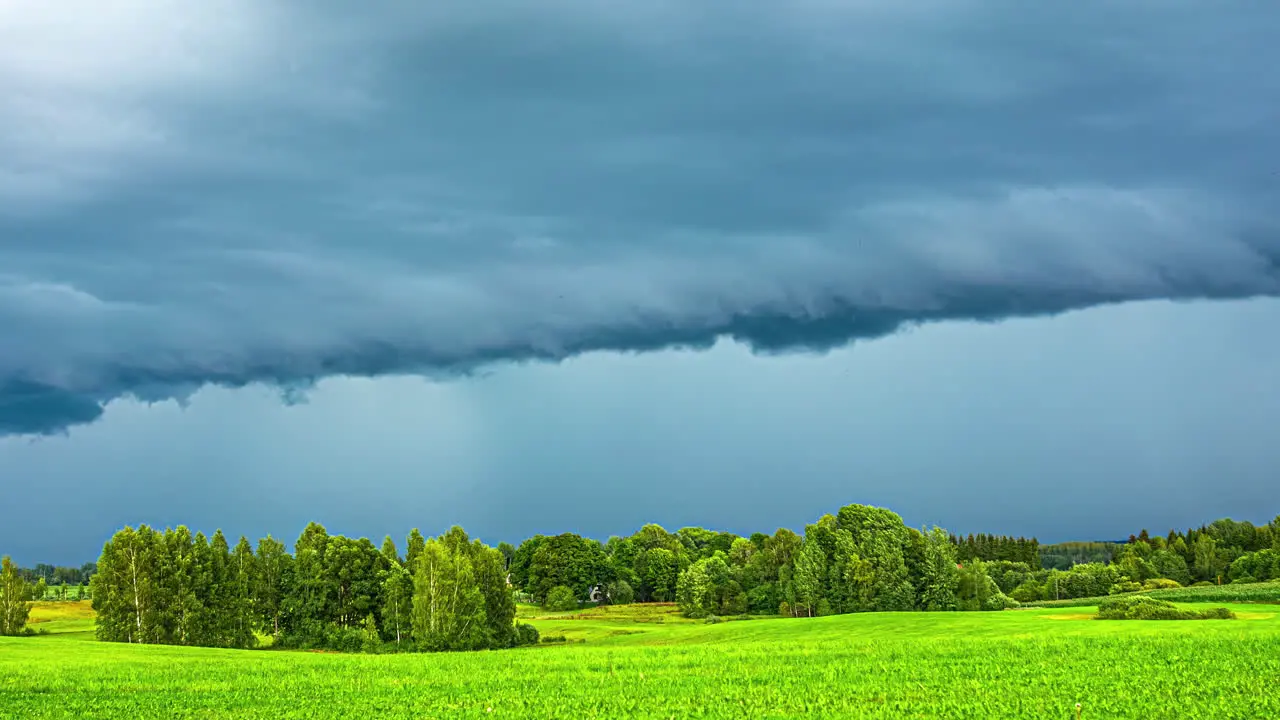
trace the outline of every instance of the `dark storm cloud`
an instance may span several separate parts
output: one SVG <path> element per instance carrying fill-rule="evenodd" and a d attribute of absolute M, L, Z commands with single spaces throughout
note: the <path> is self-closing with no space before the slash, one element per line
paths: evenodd
<path fill-rule="evenodd" d="M 761 350 L 825 349 L 930 320 L 1007 318 L 1140 299 L 1232 298 L 1280 294 L 1280 174 L 1280 80 L 1264 70 L 1279 62 L 1280 10 L 1264 3 L 1092 2 L 1053 5 L 955 0 L 907 2 L 675 3 L 498 2 L 445 11 L 396 2 L 358 13 L 338 4 L 265 4 L 227 0 L 180 8 L 136 0 L 69 8 L 22 2 L 0 14 L 0 230 L 0 433 L 46 433 L 91 420 L 116 396 L 182 397 L 204 384 L 303 383 L 326 376 L 457 372 L 498 361 L 563 358 L 590 349 L 646 350 L 679 345 L 703 347 L 728 334 Z"/>

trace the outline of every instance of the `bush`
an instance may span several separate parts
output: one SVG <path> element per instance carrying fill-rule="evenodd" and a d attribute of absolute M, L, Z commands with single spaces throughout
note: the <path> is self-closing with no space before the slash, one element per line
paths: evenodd
<path fill-rule="evenodd" d="M 725 621 L 718 616 L 714 615 L 708 615 L 704 621 L 707 624 L 718 624 Z"/>
<path fill-rule="evenodd" d="M 1100 603 L 1096 619 L 1125 620 L 1185 620 L 1208 619 L 1231 619 L 1235 617 L 1231 611 L 1225 608 L 1216 608 L 1204 611 L 1179 608 L 1172 603 L 1147 596 L 1129 596 L 1110 599 Z"/>
<path fill-rule="evenodd" d="M 342 628 L 334 627 L 326 633 L 323 645 L 328 649 L 349 653 L 357 653 L 362 651 L 365 641 L 365 632 L 356 628 Z"/>
<path fill-rule="evenodd" d="M 1246 575 L 1241 575 L 1231 581 L 1231 584 L 1245 584 L 1256 583 L 1259 581 L 1252 576 Z"/>
<path fill-rule="evenodd" d="M 1027 581 L 1015 588 L 1010 595 L 1012 599 L 1020 603 L 1033 602 L 1043 599 L 1043 588 L 1033 581 Z"/>
<path fill-rule="evenodd" d="M 1196 587 L 1200 587 L 1211 586 L 1214 584 L 1207 581 L 1198 581 L 1191 586 Z"/>
<path fill-rule="evenodd" d="M 1153 578 L 1145 581 L 1143 585 L 1143 590 L 1154 590 L 1177 589 L 1183 586 L 1176 581 L 1166 578 Z"/>
<path fill-rule="evenodd" d="M 1020 606 L 1020 603 L 1010 598 L 1001 592 L 997 591 L 983 601 L 981 609 L 985 611 L 995 611 L 1016 608 Z"/>
<path fill-rule="evenodd" d="M 516 625 L 515 641 L 517 646 L 535 645 L 539 643 L 540 639 L 539 633 L 535 627 L 531 625 L 522 623 Z"/>
<path fill-rule="evenodd" d="M 561 585 L 553 588 L 548 594 L 544 603 L 544 608 L 548 610 L 557 611 L 565 611 L 578 609 L 579 605 L 577 600 L 573 592 L 569 587 Z"/>
<path fill-rule="evenodd" d="M 1140 591 L 1143 589 L 1143 585 L 1137 582 L 1128 581 L 1119 583 L 1112 585 L 1109 590 L 1109 595 L 1115 595 Z"/>
<path fill-rule="evenodd" d="M 554 643 L 565 643 L 567 638 L 562 634 L 560 635 L 552 636 L 548 636 L 541 638 L 541 643 L 545 644 Z"/>
<path fill-rule="evenodd" d="M 634 602 L 634 591 L 631 585 L 625 580 L 619 580 L 607 585 L 606 590 L 608 597 L 608 601 L 612 604 L 630 604 Z"/>

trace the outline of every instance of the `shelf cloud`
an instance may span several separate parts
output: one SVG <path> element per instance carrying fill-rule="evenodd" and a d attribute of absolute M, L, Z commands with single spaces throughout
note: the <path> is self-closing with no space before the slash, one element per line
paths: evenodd
<path fill-rule="evenodd" d="M 356 11 L 339 3 L 129 0 L 49 3 L 20 0 L 0 5 L 0 349 L 0 434 L 48 434 L 96 420 L 113 398 L 182 399 L 206 384 L 299 387 L 331 375 L 419 374 L 446 377 L 501 362 L 562 359 L 579 353 L 707 346 L 728 336 L 763 352 L 824 350 L 927 322 L 1043 315 L 1126 301 L 1225 299 L 1280 295 L 1280 88 L 1279 7 L 1244 0 L 1210 4 L 1180 0 L 1031 4 L 1002 0 L 914 0 L 910 2 L 684 3 L 503 0 L 447 10 L 402 1 Z"/>

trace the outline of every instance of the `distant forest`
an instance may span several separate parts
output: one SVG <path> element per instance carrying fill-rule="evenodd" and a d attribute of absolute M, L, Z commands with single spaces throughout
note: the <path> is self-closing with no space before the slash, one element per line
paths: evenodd
<path fill-rule="evenodd" d="M 959 537 L 939 528 L 911 529 L 892 510 L 851 504 L 806 526 L 802 534 L 785 529 L 743 537 L 691 526 L 672 532 L 650 523 L 632 535 L 601 542 L 570 533 L 529 538 L 516 547 L 504 542 L 490 548 L 456 527 L 432 539 L 413 529 L 401 551 L 389 536 L 378 548 L 368 539 L 330 535 L 320 524 L 309 523 L 290 551 L 270 535 L 253 545 L 243 536 L 233 547 L 219 530 L 210 537 L 180 527 L 159 531 L 144 525 L 119 531 L 104 545 L 99 561 L 76 569 L 43 565 L 10 573 L 41 588 L 9 591 L 15 597 L 49 597 L 45 588 L 85 583 L 98 616 L 97 635 L 107 641 L 234 647 L 272 646 L 369 652 L 498 648 L 538 642 L 535 629 L 515 622 L 517 601 L 569 611 L 593 603 L 675 602 L 686 617 L 715 619 L 743 615 L 815 616 L 866 611 L 993 611 L 1032 601 L 1086 597 L 1193 584 L 1244 583 L 1280 578 L 1280 517 L 1265 526 L 1225 519 L 1197 528 L 1154 537 L 1144 530 L 1122 543 L 1070 543 L 1042 546 L 1034 539 L 981 534 Z"/>

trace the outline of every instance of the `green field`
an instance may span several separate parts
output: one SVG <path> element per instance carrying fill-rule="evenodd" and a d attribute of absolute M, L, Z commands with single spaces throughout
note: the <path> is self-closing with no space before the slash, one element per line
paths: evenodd
<path fill-rule="evenodd" d="M 1271 604 L 1280 603 L 1280 582 L 1257 583 L 1202 586 L 1145 591 L 1125 595 L 1143 595 L 1162 600 L 1185 603 L 1256 603 Z M 1026 607 L 1056 608 L 1073 607 L 1088 607 L 1095 606 L 1101 601 L 1113 596 L 1100 596 L 1100 597 L 1051 600 L 1027 603 Z"/>
<path fill-rule="evenodd" d="M 492 718 L 765 718 L 769 717 L 940 718 L 1073 718 L 1079 701 L 1083 718 L 1278 718 L 1280 708 L 1280 605 L 1234 605 L 1237 621 L 1092 621 L 1088 608 L 1016 610 L 997 613 L 871 613 L 808 619 L 760 619 L 709 624 L 681 619 L 671 606 L 625 606 L 572 613 L 546 613 L 523 606 L 520 614 L 545 635 L 564 635 L 566 642 L 514 650 L 448 654 L 360 655 L 262 650 L 246 651 L 110 644 L 92 641 L 90 610 L 78 603 L 41 603 L 33 612 L 33 627 L 50 633 L 29 638 L 0 638 L 0 718 Z"/>

